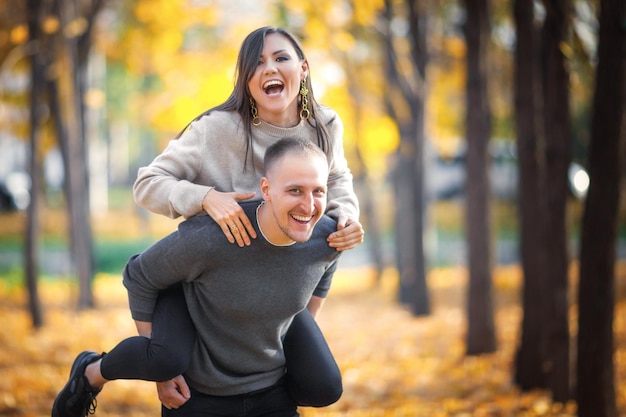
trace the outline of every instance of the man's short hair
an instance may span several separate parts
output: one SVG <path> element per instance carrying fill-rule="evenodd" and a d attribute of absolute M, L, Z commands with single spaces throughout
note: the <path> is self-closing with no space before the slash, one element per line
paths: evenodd
<path fill-rule="evenodd" d="M 284 156 L 287 154 L 293 154 L 301 156 L 314 156 L 322 158 L 328 165 L 328 160 L 326 154 L 315 144 L 309 140 L 289 137 L 279 140 L 267 148 L 264 158 L 264 168 L 265 174 Z"/>

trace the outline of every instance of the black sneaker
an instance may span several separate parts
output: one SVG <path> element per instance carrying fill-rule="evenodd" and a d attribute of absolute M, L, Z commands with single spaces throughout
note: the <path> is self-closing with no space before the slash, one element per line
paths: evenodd
<path fill-rule="evenodd" d="M 84 351 L 77 356 L 72 366 L 69 379 L 62 391 L 60 391 L 53 404 L 51 417 L 84 417 L 95 413 L 97 403 L 95 398 L 101 389 L 94 389 L 89 383 L 85 373 L 85 368 L 90 364 L 101 358 L 102 355 L 89 351 Z"/>

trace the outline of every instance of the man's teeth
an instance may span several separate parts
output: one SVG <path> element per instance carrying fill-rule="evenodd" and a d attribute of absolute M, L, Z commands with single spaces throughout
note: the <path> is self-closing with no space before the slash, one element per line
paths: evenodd
<path fill-rule="evenodd" d="M 292 216 L 295 220 L 303 222 L 307 222 L 311 220 L 312 218 L 312 216 L 302 216 L 292 215 Z"/>

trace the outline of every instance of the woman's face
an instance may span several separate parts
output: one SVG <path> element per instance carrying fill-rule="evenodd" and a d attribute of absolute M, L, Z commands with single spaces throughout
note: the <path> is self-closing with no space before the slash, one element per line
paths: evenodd
<path fill-rule="evenodd" d="M 291 127 L 299 123 L 298 104 L 298 97 L 301 81 L 307 77 L 308 65 L 306 61 L 301 61 L 289 39 L 279 33 L 273 33 L 266 36 L 264 46 L 255 71 L 248 84 L 249 90 L 256 103 L 259 118 L 271 124 L 283 127 Z"/>

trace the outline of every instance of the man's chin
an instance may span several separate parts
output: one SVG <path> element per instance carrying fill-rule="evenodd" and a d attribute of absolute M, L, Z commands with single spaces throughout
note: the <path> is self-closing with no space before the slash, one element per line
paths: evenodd
<path fill-rule="evenodd" d="M 312 232 L 313 231 L 306 231 L 308 232 L 292 233 L 289 237 L 294 241 L 302 243 L 307 241 L 311 238 Z"/>

